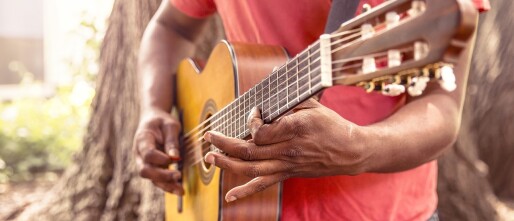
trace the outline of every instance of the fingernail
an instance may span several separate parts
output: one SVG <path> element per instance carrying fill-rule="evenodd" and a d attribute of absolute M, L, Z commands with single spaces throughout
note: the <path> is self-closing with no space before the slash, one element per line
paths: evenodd
<path fill-rule="evenodd" d="M 211 142 L 212 136 L 225 136 L 221 133 L 216 131 L 209 131 L 204 134 L 204 139 L 209 142 Z"/>
<path fill-rule="evenodd" d="M 171 146 L 168 146 L 169 149 L 168 154 L 169 156 L 174 157 L 178 157 L 178 155 L 179 155 L 177 150 L 176 149 L 175 150 L 173 146 L 169 147 Z"/>
<path fill-rule="evenodd" d="M 214 164 L 214 157 L 212 153 L 207 153 L 205 157 L 205 162 L 212 164 Z"/>
<path fill-rule="evenodd" d="M 236 200 L 238 199 L 234 196 L 228 196 L 230 197 L 226 197 L 226 201 L 229 202 L 231 202 Z"/>
<path fill-rule="evenodd" d="M 173 173 L 173 178 L 174 180 L 178 180 L 181 179 L 181 173 L 175 173 L 174 175 Z"/>
<path fill-rule="evenodd" d="M 248 115 L 248 119 L 252 118 L 252 117 L 254 114 L 256 110 L 256 107 L 255 107 L 253 108 L 252 108 Z"/>
<path fill-rule="evenodd" d="M 206 132 L 204 135 L 204 139 L 209 142 L 211 142 L 211 132 Z"/>

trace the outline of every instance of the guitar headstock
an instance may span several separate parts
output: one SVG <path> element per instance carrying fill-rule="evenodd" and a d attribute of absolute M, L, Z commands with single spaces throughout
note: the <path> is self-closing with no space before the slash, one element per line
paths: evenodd
<path fill-rule="evenodd" d="M 470 0 L 392 0 L 384 3 L 368 11 L 345 23 L 334 33 L 325 35 L 320 38 L 320 44 L 322 59 L 322 69 L 329 70 L 332 75 L 332 83 L 342 85 L 355 85 L 364 87 L 368 91 L 380 91 L 384 94 L 394 96 L 398 95 L 406 91 L 413 96 L 420 95 L 429 81 L 438 81 L 444 89 L 451 91 L 455 89 L 455 77 L 453 73 L 453 66 L 475 30 L 475 23 L 478 15 Z M 323 55 L 329 56 L 330 63 L 323 62 Z"/>

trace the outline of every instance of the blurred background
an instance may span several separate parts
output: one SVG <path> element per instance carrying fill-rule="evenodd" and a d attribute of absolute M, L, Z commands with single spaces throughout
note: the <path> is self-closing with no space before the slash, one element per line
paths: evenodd
<path fill-rule="evenodd" d="M 159 5 L 161 0 L 136 1 L 132 0 L 0 0 L 0 220 L 163 220 L 163 193 L 137 176 L 131 151 L 132 139 L 138 120 L 138 101 L 135 67 L 140 38 L 147 23 Z M 481 15 L 460 134 L 456 144 L 439 158 L 439 211 L 443 220 L 514 220 L 514 113 L 511 109 L 514 105 L 514 62 L 514 45 L 512 41 L 514 22 L 514 3 L 509 0 L 493 0 L 491 11 Z M 219 18 L 214 15 L 205 31 L 209 33 L 199 44 L 197 56 L 205 59 L 213 45 L 224 36 Z"/>
<path fill-rule="evenodd" d="M 11 205 L 15 206 L 34 193 L 33 189 L 43 189 L 55 181 L 72 160 L 72 154 L 80 149 L 84 132 L 89 118 L 90 105 L 95 93 L 95 80 L 98 73 L 98 60 L 100 44 L 105 33 L 107 18 L 112 8 L 113 0 L 18 0 L 14 1 L 0 0 L 0 196 L 0 213 Z"/>

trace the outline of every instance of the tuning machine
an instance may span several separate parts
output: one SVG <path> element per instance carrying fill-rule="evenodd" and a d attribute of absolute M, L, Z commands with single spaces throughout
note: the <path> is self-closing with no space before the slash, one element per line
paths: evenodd
<path fill-rule="evenodd" d="M 439 75 L 438 81 L 441 87 L 442 88 L 447 91 L 450 92 L 454 91 L 456 88 L 456 78 L 453 69 L 450 65 L 443 65 L 442 67 L 438 69 Z"/>
<path fill-rule="evenodd" d="M 455 90 L 457 86 L 456 83 L 456 78 L 453 70 L 453 66 L 451 64 L 441 63 L 437 63 L 435 64 L 426 66 L 423 70 L 423 74 L 422 75 L 431 79 L 437 80 L 442 89 L 447 90 L 445 91 L 451 92 Z"/>
<path fill-rule="evenodd" d="M 430 81 L 430 78 L 425 76 L 416 76 L 411 78 L 411 81 L 409 85 L 407 90 L 409 94 L 410 95 L 414 97 L 414 96 L 418 96 L 422 94 L 426 87 L 428 82 Z"/>

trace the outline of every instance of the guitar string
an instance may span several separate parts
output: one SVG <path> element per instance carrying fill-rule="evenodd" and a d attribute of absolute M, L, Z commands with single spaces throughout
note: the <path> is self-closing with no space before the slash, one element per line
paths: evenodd
<path fill-rule="evenodd" d="M 309 68 L 311 68 L 312 64 L 308 66 L 301 68 L 303 69 L 298 70 L 296 74 L 290 76 L 282 82 L 279 82 L 279 79 L 278 75 L 276 79 L 270 82 L 271 83 L 277 82 L 277 86 L 271 88 L 267 87 L 263 87 L 259 90 L 254 93 L 256 94 L 261 93 L 264 89 L 275 90 L 279 88 L 283 88 L 278 91 L 275 93 L 280 93 L 284 91 L 286 89 L 288 89 L 288 87 L 282 87 L 288 85 L 288 81 L 295 77 L 299 80 L 297 73 L 301 73 L 302 72 Z M 210 123 L 211 125 L 222 119 L 222 117 L 221 117 Z M 238 104 L 234 109 L 241 107 L 245 103 L 241 102 L 243 103 Z M 190 136 L 193 132 L 194 131 L 190 131 L 184 136 Z M 312 62 L 315 64 L 318 60 L 319 62 L 320 58 L 318 58 Z M 304 74 L 307 76 L 313 73 L 312 71 Z M 319 68 L 320 67 L 317 67 L 312 70 Z M 244 95 L 244 94 L 240 96 L 241 97 L 245 96 Z M 229 104 L 225 106 L 228 106 L 232 104 Z M 218 126 L 223 126 L 223 124 L 222 124 Z M 306 60 L 302 61 L 303 62 Z"/>
<path fill-rule="evenodd" d="M 293 75 L 289 77 L 283 82 L 277 83 L 277 87 L 269 88 L 267 89 L 271 90 L 275 90 L 279 88 L 283 88 L 276 92 L 278 94 L 279 94 L 285 91 L 289 87 L 282 87 L 285 85 L 283 84 L 288 84 L 288 80 L 292 79 L 294 76 L 298 77 L 298 75 Z M 187 139 L 193 135 L 193 134 L 202 133 L 209 129 L 208 127 L 203 127 L 203 129 L 188 132 L 184 137 Z M 217 119 L 209 123 L 212 125 L 222 120 L 224 116 L 228 115 L 228 113 L 226 114 L 221 116 Z M 231 116 L 230 119 L 226 120 L 221 124 L 216 127 L 222 127 L 226 126 L 225 122 L 229 123 L 229 120 L 233 120 Z M 302 77 L 298 78 L 298 80 L 297 81 L 315 72 L 310 72 L 306 73 L 306 75 Z M 270 100 L 273 96 L 270 96 L 267 100 L 262 100 L 264 101 L 258 104 L 261 105 L 265 102 Z M 239 104 L 233 109 L 236 109 L 244 105 L 244 101 L 243 102 Z M 256 94 L 261 92 L 266 88 L 261 88 L 259 91 L 255 92 Z M 310 67 L 309 65 L 309 67 L 305 67 L 299 71 L 297 72 L 301 72 Z M 270 83 L 277 82 L 278 82 L 279 78 L 277 77 L 278 78 Z M 319 58 L 314 61 L 314 62 L 318 62 Z M 312 70 L 315 70 L 319 68 L 320 67 L 317 67 Z M 228 106 L 232 104 L 232 103 L 229 104 L 225 106 Z M 244 97 L 244 94 L 241 96 L 240 97 Z M 219 128 L 216 128 L 212 130 L 215 130 Z M 207 121 L 211 118 L 206 120 Z"/>
<path fill-rule="evenodd" d="M 203 139 L 202 137 L 197 137 L 197 139 L 192 141 L 187 147 L 184 147 L 189 151 L 186 153 L 189 157 L 192 153 L 194 155 L 196 151 L 196 149 L 189 149 L 196 146 L 197 146 L 200 141 L 200 145 L 206 144 L 208 142 L 203 142 L 202 143 Z M 235 136 L 237 138 L 244 138 L 241 136 L 244 136 L 248 134 L 248 129 L 245 129 L 243 132 Z M 298 89 L 300 91 L 304 89 L 305 87 L 309 86 L 309 81 L 305 84 L 301 85 Z M 353 64 L 345 67 L 346 69 L 355 68 L 355 66 L 357 66 L 361 64 L 362 63 L 357 63 L 359 64 Z M 281 107 L 274 112 L 269 115 L 271 116 L 280 111 Z M 269 102 L 270 99 L 266 99 L 268 100 L 262 100 L 264 101 L 256 106 L 259 106 L 265 102 Z M 240 126 L 235 130 L 240 130 L 241 127 L 245 128 L 246 124 Z M 209 147 L 201 149 L 203 153 L 204 152 L 209 149 Z M 289 97 L 285 97 L 276 102 L 279 103 L 283 100 L 288 98 Z M 304 94 L 311 91 L 306 90 L 308 91 L 302 92 L 302 93 L 300 97 L 304 95 L 306 95 Z M 286 106 L 295 102 L 295 100 L 292 100 L 292 102 L 287 102 Z M 310 86 L 315 88 L 316 87 L 320 85 L 321 84 L 317 84 L 314 86 Z M 345 69 L 344 68 L 333 72 L 334 73 Z M 300 78 L 301 79 L 308 77 L 308 75 L 307 75 Z M 320 75 L 316 77 L 313 79 L 319 78 L 322 76 Z M 277 106 L 279 104 L 275 104 L 271 107 Z M 231 118 L 238 117 L 239 116 L 235 116 Z M 315 69 L 319 69 L 319 66 L 318 68 Z M 234 121 L 233 118 L 232 121 Z"/>
<path fill-rule="evenodd" d="M 352 64 L 338 68 L 333 70 L 333 73 L 341 72 L 342 71 L 353 68 L 360 67 L 363 63 L 359 63 L 355 64 Z M 242 139 L 244 135 L 245 136 L 249 134 L 249 130 L 246 128 L 246 124 L 238 126 L 235 131 L 242 129 L 240 128 L 242 127 L 246 129 L 242 132 L 234 137 Z M 203 153 L 211 147 L 205 147 L 207 148 L 202 148 L 202 152 L 199 152 L 194 149 L 189 149 L 187 155 L 190 157 L 194 157 L 194 155 L 198 155 L 198 153 Z M 193 147 L 197 145 L 197 143 L 201 142 L 200 145 L 206 144 L 208 142 L 203 142 L 203 138 L 201 136 L 189 145 L 186 149 Z M 406 47 L 408 48 L 402 49 L 399 51 L 403 53 L 413 51 L 413 47 Z M 307 81 L 307 84 L 304 84 L 298 88 L 298 91 L 302 91 L 304 87 L 309 86 Z M 278 101 L 276 105 L 270 107 L 278 106 L 281 101 L 290 97 L 284 97 Z M 388 59 L 385 57 L 376 60 L 376 62 L 382 62 Z M 380 56 L 384 56 L 388 53 L 377 53 L 373 55 Z M 281 110 L 281 107 L 274 112 L 269 115 L 272 116 Z M 303 96 L 307 93 L 311 93 L 308 90 L 303 92 L 299 97 Z M 263 100 L 263 102 L 255 106 L 259 106 L 265 102 L 269 102 L 269 98 L 268 100 Z M 288 102 L 285 106 L 289 106 L 289 104 L 294 103 L 294 99 L 292 102 Z M 300 78 L 299 80 L 309 76 L 307 75 Z M 354 60 L 360 60 L 358 57 Z M 314 79 L 321 77 L 322 76 L 318 76 Z M 319 86 L 319 84 L 314 86 L 315 87 Z M 234 116 L 237 117 L 239 116 Z"/>
<path fill-rule="evenodd" d="M 351 30 L 345 31 L 341 33 L 335 34 L 331 34 L 331 38 L 335 38 L 341 36 L 345 34 L 349 34 L 357 32 L 361 31 L 360 30 L 360 28 L 356 28 Z M 214 115 L 209 118 L 205 120 L 205 121 L 198 125 L 185 135 L 184 136 L 186 137 L 190 135 L 189 133 L 193 132 L 199 129 L 209 122 Z M 296 65 L 291 68 L 297 68 L 300 63 L 307 61 L 307 60 L 312 58 L 311 55 L 309 56 L 308 56 L 304 59 L 300 61 L 298 61 Z M 310 46 L 306 49 L 311 49 L 309 48 L 314 47 L 314 45 L 319 44 L 319 41 L 316 41 Z M 315 50 L 312 54 L 315 54 L 319 52 L 319 48 Z M 332 46 L 338 43 L 336 41 L 335 43 L 331 43 L 331 47 Z M 303 51 L 298 54 L 302 54 L 306 52 L 308 51 Z M 227 105 L 227 106 L 232 104 L 232 102 Z M 294 60 L 298 55 L 293 58 Z M 240 104 L 236 107 L 238 107 L 242 104 Z M 223 115 L 219 117 L 221 119 Z M 281 69 L 284 65 L 280 67 Z M 273 71 L 270 75 L 274 73 Z"/>
<path fill-rule="evenodd" d="M 334 71 L 342 71 L 353 67 L 354 69 L 356 66 L 360 66 L 360 63 L 355 65 L 349 66 L 344 66 L 337 69 Z M 343 61 L 348 62 L 354 60 L 360 60 L 360 58 L 355 58 L 353 59 L 342 59 L 334 61 L 334 63 L 342 63 L 339 61 Z M 190 136 L 191 137 L 187 137 L 186 141 L 187 141 L 186 145 L 190 144 L 191 142 L 196 143 L 198 142 L 192 139 L 197 136 Z M 378 53 L 372 55 L 374 56 L 382 56 L 386 55 L 387 52 L 383 53 Z M 269 102 L 270 98 L 264 100 L 263 101 L 255 106 L 259 106 L 261 105 L 265 102 Z M 210 129 L 208 128 L 207 127 L 195 134 L 196 135 L 199 133 L 202 133 Z M 297 82 L 298 81 L 302 80 L 303 78 L 307 77 L 312 73 L 307 73 L 309 74 L 299 78 L 298 78 Z M 222 127 L 226 125 L 221 124 L 214 129 L 211 130 L 218 130 L 218 127 Z M 277 93 L 280 93 L 289 88 L 283 88 Z M 234 125 L 238 127 L 234 130 L 238 130 L 242 127 L 239 125 Z M 239 112 L 236 120 L 239 120 L 241 114 Z M 233 118 L 235 117 L 231 117 L 227 120 L 231 121 L 235 121 Z M 276 104 L 270 107 L 279 106 L 279 105 L 280 104 Z M 402 50 L 402 52 L 406 51 L 412 48 L 407 48 L 407 50 Z M 288 78 L 288 80 L 293 77 L 294 76 L 292 76 Z M 284 97 L 288 99 L 290 98 L 288 97 Z M 302 71 L 306 68 L 305 66 L 305 68 L 300 71 Z M 279 102 L 283 100 L 282 98 Z M 246 110 L 244 110 L 245 112 L 246 114 Z M 259 93 L 260 91 L 256 92 Z M 270 114 L 273 115 L 274 113 Z M 283 84 L 278 84 L 281 85 Z"/>
<path fill-rule="evenodd" d="M 309 72 L 304 76 L 300 77 L 297 81 L 304 80 L 305 77 L 309 77 L 310 75 L 311 74 L 316 72 L 321 67 L 316 67 L 310 72 Z M 273 97 L 269 97 L 264 100 L 263 99 L 261 103 L 254 105 L 256 106 L 260 106 L 266 102 L 270 102 Z M 203 129 L 199 131 L 194 133 L 194 135 L 202 134 L 204 132 L 208 130 L 209 130 L 209 128 L 205 127 Z M 232 118 L 236 117 L 240 117 L 242 115 L 240 114 L 236 116 L 229 116 L 231 117 L 224 122 L 232 122 L 236 121 Z M 284 99 L 277 96 L 278 100 L 277 99 L 277 104 L 274 104 L 268 108 L 271 108 L 276 106 L 280 104 L 278 103 Z M 288 87 L 284 87 L 275 93 L 279 94 L 283 92 L 288 89 Z M 189 135 L 188 140 L 194 139 L 195 136 L 191 135 Z M 321 75 L 317 75 L 319 76 L 314 77 L 314 79 L 321 77 Z M 280 87 L 276 86 L 278 87 L 273 88 L 273 90 L 280 88 Z M 217 127 L 221 127 L 225 125 L 222 124 Z M 220 128 L 216 128 L 210 130 L 216 130 Z M 192 140 L 192 142 L 197 142 L 194 140 Z M 235 129 L 239 129 L 241 127 L 239 127 Z M 298 91 L 301 87 L 296 90 Z M 290 79 L 289 77 L 286 81 Z M 306 83 L 310 83 L 312 82 L 308 82 Z M 246 114 L 246 110 L 244 110 L 245 112 Z M 272 112 L 270 115 L 273 114 Z M 289 97 L 284 97 L 287 98 Z"/>
<path fill-rule="evenodd" d="M 186 134 L 184 137 L 188 137 L 192 135 L 192 133 L 196 133 L 199 129 L 207 124 L 211 120 L 214 115 L 213 115 L 202 123 L 198 125 Z M 294 69 L 304 62 L 312 58 L 312 54 L 311 56 L 308 56 L 301 60 L 296 63 L 291 69 Z M 216 123 L 224 118 L 229 113 L 222 115 L 219 116 L 219 118 L 212 122 L 210 122 L 212 126 L 212 124 Z M 281 82 L 277 85 L 280 87 L 288 83 L 286 82 Z M 299 72 L 304 71 L 305 69 L 311 67 L 309 66 L 305 67 L 303 67 Z M 263 89 L 267 89 L 263 86 L 261 89 L 256 92 L 256 93 L 260 93 Z M 239 108 L 240 106 L 244 105 L 243 103 L 239 103 L 235 108 Z M 318 49 L 311 53 L 314 54 L 314 55 L 319 52 L 319 49 Z M 279 80 L 278 78 L 270 82 L 271 83 L 278 81 Z M 313 61 L 313 63 L 317 62 L 319 59 L 318 57 L 317 59 Z M 318 44 L 320 42 L 316 42 L 312 45 Z M 226 125 L 222 124 L 218 126 L 224 126 Z M 292 76 L 288 78 L 288 81 L 291 77 L 295 77 L 293 76 Z M 232 105 L 232 103 L 231 103 L 226 106 Z M 355 29 L 356 32 L 359 29 Z M 350 31 L 346 31 L 349 32 L 350 34 Z M 305 50 L 304 52 L 301 53 L 305 53 Z"/>
<path fill-rule="evenodd" d="M 188 165 L 185 166 L 192 166 L 197 163 L 201 161 L 202 158 L 201 153 L 202 153 L 210 149 L 210 147 L 200 149 L 203 151 L 198 151 L 198 149 L 189 149 L 193 151 L 188 151 L 187 155 L 185 155 L 185 158 L 189 160 L 189 159 L 193 159 L 194 161 Z M 203 146 L 203 145 L 208 143 L 203 140 L 203 138 L 199 138 L 195 142 L 191 144 L 192 146 L 186 148 L 189 148 L 197 146 Z M 236 138 L 239 137 L 246 135 L 244 134 L 249 134 L 249 130 L 245 129 L 244 131 L 236 136 Z M 307 90 L 301 94 L 302 96 L 311 92 Z M 319 83 L 314 86 L 317 87 L 321 85 L 321 83 Z M 294 104 L 294 100 L 293 102 L 288 102 L 287 104 Z M 199 154 L 200 158 L 195 159 L 196 155 L 197 157 Z M 308 84 L 301 86 L 303 87 L 308 86 Z M 278 110 L 273 113 L 280 111 Z"/>
<path fill-rule="evenodd" d="M 208 143 L 201 137 L 200 138 L 196 140 L 190 145 L 193 145 L 185 148 L 190 148 L 185 158 L 189 160 L 188 162 L 190 162 L 185 166 L 193 166 L 198 163 L 202 161 L 203 159 L 202 153 L 210 149 L 210 146 L 204 147 L 206 148 L 201 148 L 200 152 L 196 147 L 196 149 L 193 147 L 198 146 L 203 146 L 203 145 Z M 245 129 L 245 130 L 236 136 L 234 137 L 237 138 L 241 139 L 243 138 L 250 133 L 248 128 Z M 310 92 L 309 90 L 305 90 L 300 96 L 301 97 Z M 303 88 L 309 86 L 308 82 L 307 84 L 303 84 L 300 88 Z M 287 103 L 287 106 L 294 103 L 296 101 L 294 100 L 292 101 Z M 317 87 L 321 85 L 321 83 L 319 83 L 315 85 L 314 84 L 313 88 Z M 280 111 L 280 109 L 277 109 L 276 111 L 269 115 L 272 115 Z M 356 65 L 350 65 L 352 66 L 347 68 L 350 68 Z M 191 163 L 190 159 L 194 160 Z M 315 77 L 318 78 L 322 76 L 320 76 Z M 332 71 L 334 72 L 332 73 L 336 72 L 338 71 Z"/>
<path fill-rule="evenodd" d="M 333 45 L 338 44 L 338 43 L 349 40 L 356 37 L 360 35 L 360 33 L 356 33 L 358 34 L 351 35 L 346 37 L 347 38 L 342 38 L 330 44 Z M 311 58 L 312 54 L 311 56 L 307 56 L 305 59 L 298 61 L 297 62 L 291 69 L 298 68 L 299 65 L 307 60 Z M 186 137 L 186 138 L 190 138 L 192 134 L 191 132 L 194 132 L 196 136 L 198 133 L 202 133 L 207 130 L 210 129 L 205 127 L 203 130 L 197 133 L 196 131 L 190 131 Z M 293 75 L 289 77 L 288 78 L 285 82 L 279 83 L 279 86 L 281 86 L 288 83 L 287 81 L 293 77 L 298 77 L 294 75 Z M 353 60 L 358 60 L 358 58 L 355 58 L 351 59 L 340 60 L 337 62 L 347 62 Z M 386 52 L 382 52 L 384 53 L 379 53 L 372 55 L 367 55 L 370 56 L 377 56 L 382 55 L 388 53 Z M 228 113 L 219 117 L 216 121 L 223 119 Z M 269 99 L 262 101 L 262 103 L 258 104 L 258 106 L 262 105 L 265 102 L 269 102 Z M 240 103 L 234 108 L 239 108 L 244 103 Z M 311 67 L 309 66 L 302 68 L 299 72 L 303 71 L 305 69 Z M 221 124 L 216 127 L 219 127 L 227 126 L 229 125 L 224 125 L 224 123 Z M 238 131 L 241 127 L 242 126 L 235 125 L 233 126 L 237 126 L 239 127 L 234 129 Z M 258 91 L 254 93 L 259 93 L 266 88 L 262 88 Z M 355 29 L 354 28 L 353 33 L 354 33 L 360 30 L 359 29 Z M 284 88 L 277 93 L 279 93 L 289 88 Z M 319 48 L 313 52 L 314 54 L 318 52 L 319 52 Z M 301 53 L 300 52 L 299 56 L 302 56 L 305 51 Z M 207 119 L 203 124 L 209 123 Z M 277 78 L 274 82 L 273 80 L 272 83 L 279 80 L 277 76 Z M 293 58 L 293 59 L 297 59 L 298 55 Z M 351 33 L 353 31 L 347 31 L 347 33 Z M 277 104 L 271 107 L 278 106 L 280 106 Z M 239 120 L 240 117 L 236 116 L 238 118 L 235 120 Z M 330 37 L 334 38 L 334 34 Z M 319 58 L 314 61 L 315 62 L 320 59 Z M 233 120 L 231 116 L 229 120 Z M 275 113 L 273 113 L 269 115 L 273 115 Z M 317 42 L 312 45 L 319 43 Z M 338 35 L 342 35 L 344 34 L 340 34 Z M 287 99 L 290 97 L 286 97 Z M 219 129 L 217 128 L 214 130 Z M 343 47 L 338 47 L 341 48 Z M 342 70 L 337 70 L 340 71 Z M 298 94 L 298 89 L 297 92 Z M 193 142 L 196 143 L 198 142 Z"/>

